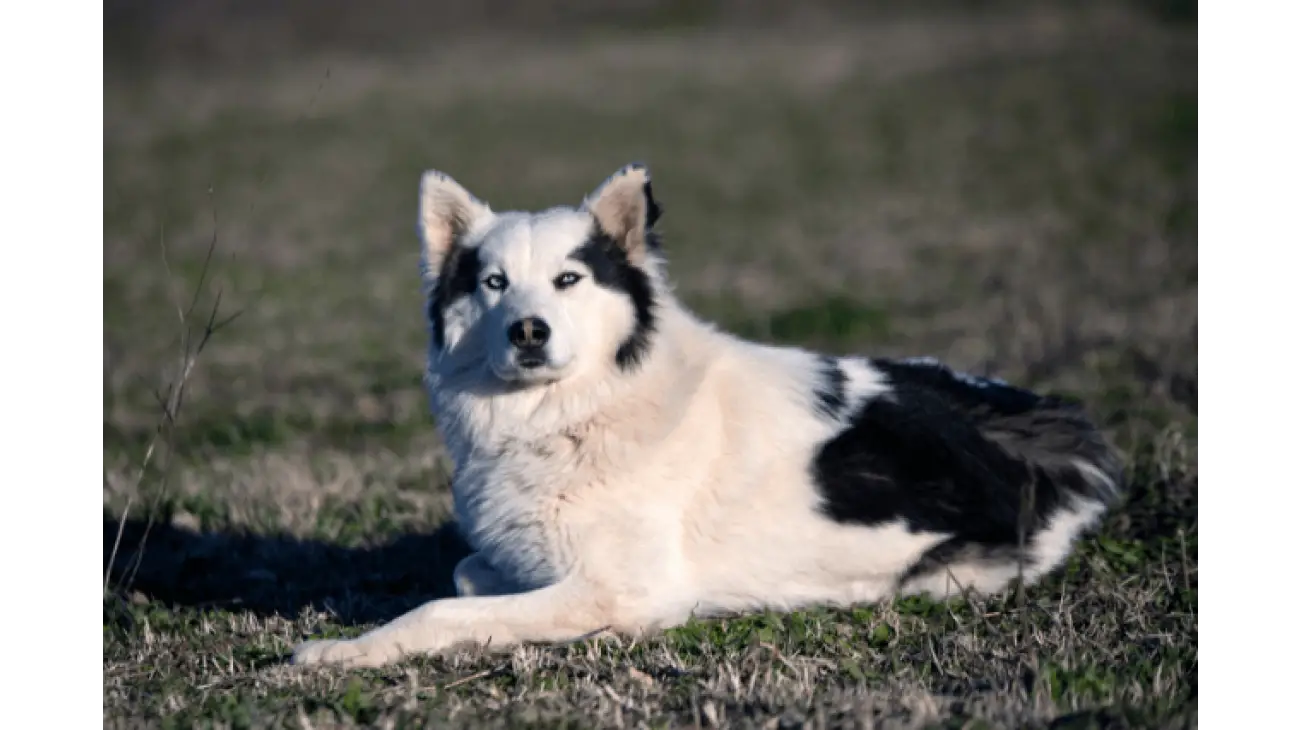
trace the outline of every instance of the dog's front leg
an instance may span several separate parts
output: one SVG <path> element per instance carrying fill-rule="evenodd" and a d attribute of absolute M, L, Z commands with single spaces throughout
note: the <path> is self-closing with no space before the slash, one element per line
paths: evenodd
<path fill-rule="evenodd" d="M 578 640 L 616 623 L 610 601 L 584 581 L 566 579 L 549 587 L 515 595 L 458 597 L 430 602 L 413 610 L 393 621 L 352 640 L 320 640 L 304 642 L 296 648 L 293 657 L 294 664 L 337 664 L 356 667 L 377 667 L 395 661 L 408 654 L 440 652 L 460 645 L 485 644 L 498 648 L 529 642 L 562 642 Z"/>
<path fill-rule="evenodd" d="M 480 553 L 474 553 L 461 560 L 454 569 L 453 580 L 458 597 L 503 595 L 518 592 Z"/>

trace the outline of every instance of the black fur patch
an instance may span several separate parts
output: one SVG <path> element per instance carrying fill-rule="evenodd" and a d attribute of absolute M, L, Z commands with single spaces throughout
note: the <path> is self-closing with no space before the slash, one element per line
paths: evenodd
<path fill-rule="evenodd" d="M 444 344 L 444 319 L 447 308 L 459 298 L 473 294 L 477 287 L 481 269 L 481 265 L 477 250 L 454 245 L 442 263 L 436 286 L 428 302 L 428 315 L 432 328 L 432 338 L 436 347 L 441 348 Z"/>
<path fill-rule="evenodd" d="M 819 357 L 820 375 L 820 383 L 815 393 L 818 410 L 829 418 L 839 419 L 847 404 L 847 393 L 846 388 L 847 378 L 837 359 L 829 356 Z"/>
<path fill-rule="evenodd" d="M 648 179 L 643 187 L 647 207 L 645 227 L 645 238 L 647 247 L 656 252 L 661 249 L 661 241 L 659 235 L 652 229 L 662 214 L 662 208 L 653 196 L 651 183 Z"/>
<path fill-rule="evenodd" d="M 647 354 L 656 324 L 654 288 L 648 273 L 630 262 L 626 253 L 612 237 L 596 226 L 585 243 L 571 254 L 570 258 L 580 261 L 590 268 L 594 279 L 599 286 L 625 294 L 633 304 L 636 321 L 633 330 L 618 348 L 615 357 L 617 366 L 625 371 L 636 367 Z"/>
<path fill-rule="evenodd" d="M 1071 494 L 1111 502 L 1118 494 L 1084 477 L 1072 463 L 1078 458 L 1094 466 L 1120 486 L 1122 477 L 1120 461 L 1076 405 L 991 380 L 958 374 L 939 364 L 879 359 L 871 363 L 886 375 L 891 390 L 866 402 L 845 430 L 824 444 L 814 460 L 813 471 L 823 498 L 822 512 L 837 522 L 877 526 L 901 518 L 911 531 L 944 533 L 951 537 L 922 558 L 909 574 L 924 572 L 959 555 L 1012 551 L 1023 539 L 1028 543 Z"/>

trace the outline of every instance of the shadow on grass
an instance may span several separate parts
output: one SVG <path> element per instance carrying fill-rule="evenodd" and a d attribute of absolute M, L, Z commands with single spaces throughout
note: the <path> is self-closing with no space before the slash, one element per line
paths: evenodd
<path fill-rule="evenodd" d="M 455 595 L 451 576 L 457 563 L 471 551 L 451 521 L 431 533 L 408 534 L 374 547 L 351 548 L 327 542 L 272 535 L 200 532 L 172 524 L 148 524 L 144 519 L 127 519 L 110 576 L 110 587 L 129 599 L 139 596 L 174 607 L 251 611 L 262 616 L 279 615 L 290 619 L 307 609 L 331 612 L 343 625 L 359 625 L 390 619 L 425 601 Z M 104 511 L 104 568 L 108 568 L 119 526 L 119 517 Z"/>

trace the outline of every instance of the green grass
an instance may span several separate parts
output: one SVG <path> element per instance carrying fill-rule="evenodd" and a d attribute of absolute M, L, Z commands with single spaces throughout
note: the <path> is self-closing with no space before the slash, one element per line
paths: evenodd
<path fill-rule="evenodd" d="M 172 66 L 109 76 L 105 100 L 105 566 L 121 524 L 122 540 L 104 602 L 104 701 L 106 726 L 442 725 L 834 727 L 1097 727 L 1195 724 L 1197 667 L 1195 30 L 1114 8 L 995 16 L 967 26 L 924 14 L 910 24 L 848 25 L 809 31 L 712 31 L 712 14 L 672 7 L 654 34 L 594 33 L 565 44 L 517 40 L 509 55 L 476 43 L 364 60 L 306 55 L 258 71 Z M 288 649 L 309 634 L 353 635 L 427 599 L 451 594 L 450 571 L 466 548 L 449 525 L 448 468 L 419 382 L 426 343 L 416 274 L 415 185 L 424 167 L 443 168 L 500 209 L 574 202 L 625 161 L 652 163 L 674 281 L 688 304 L 747 337 L 843 352 L 939 356 L 959 366 L 1081 398 L 1126 455 L 1133 493 L 1057 575 L 1031 590 L 936 604 L 920 601 L 695 622 L 654 637 L 413 659 L 378 671 L 305 670 L 285 665 Z M 243 312 L 199 357 L 179 418 L 137 481 L 159 414 L 156 395 L 177 365 L 177 297 L 187 304 L 215 234 L 216 256 L 198 306 Z"/>

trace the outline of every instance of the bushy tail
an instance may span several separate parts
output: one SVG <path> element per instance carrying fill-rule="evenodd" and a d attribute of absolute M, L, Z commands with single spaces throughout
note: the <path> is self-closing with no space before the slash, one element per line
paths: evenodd
<path fill-rule="evenodd" d="M 1043 469 L 1058 479 L 1069 491 L 1109 506 L 1119 502 L 1126 490 L 1124 467 L 1120 454 L 1088 418 L 1079 404 L 1055 397 L 1043 397 L 1036 407 L 1014 414 L 987 414 L 979 426 L 983 435 L 1015 457 Z"/>
<path fill-rule="evenodd" d="M 997 445 L 1013 458 L 1046 475 L 1069 492 L 1109 506 L 1120 500 L 1126 490 L 1123 464 L 1119 454 L 1089 419 L 1078 402 L 1058 396 L 1045 396 L 1000 380 L 956 371 L 931 358 L 911 358 L 904 360 L 877 358 L 872 362 L 896 384 L 905 383 L 927 390 L 945 401 L 948 407 L 968 418 L 984 438 Z"/>

